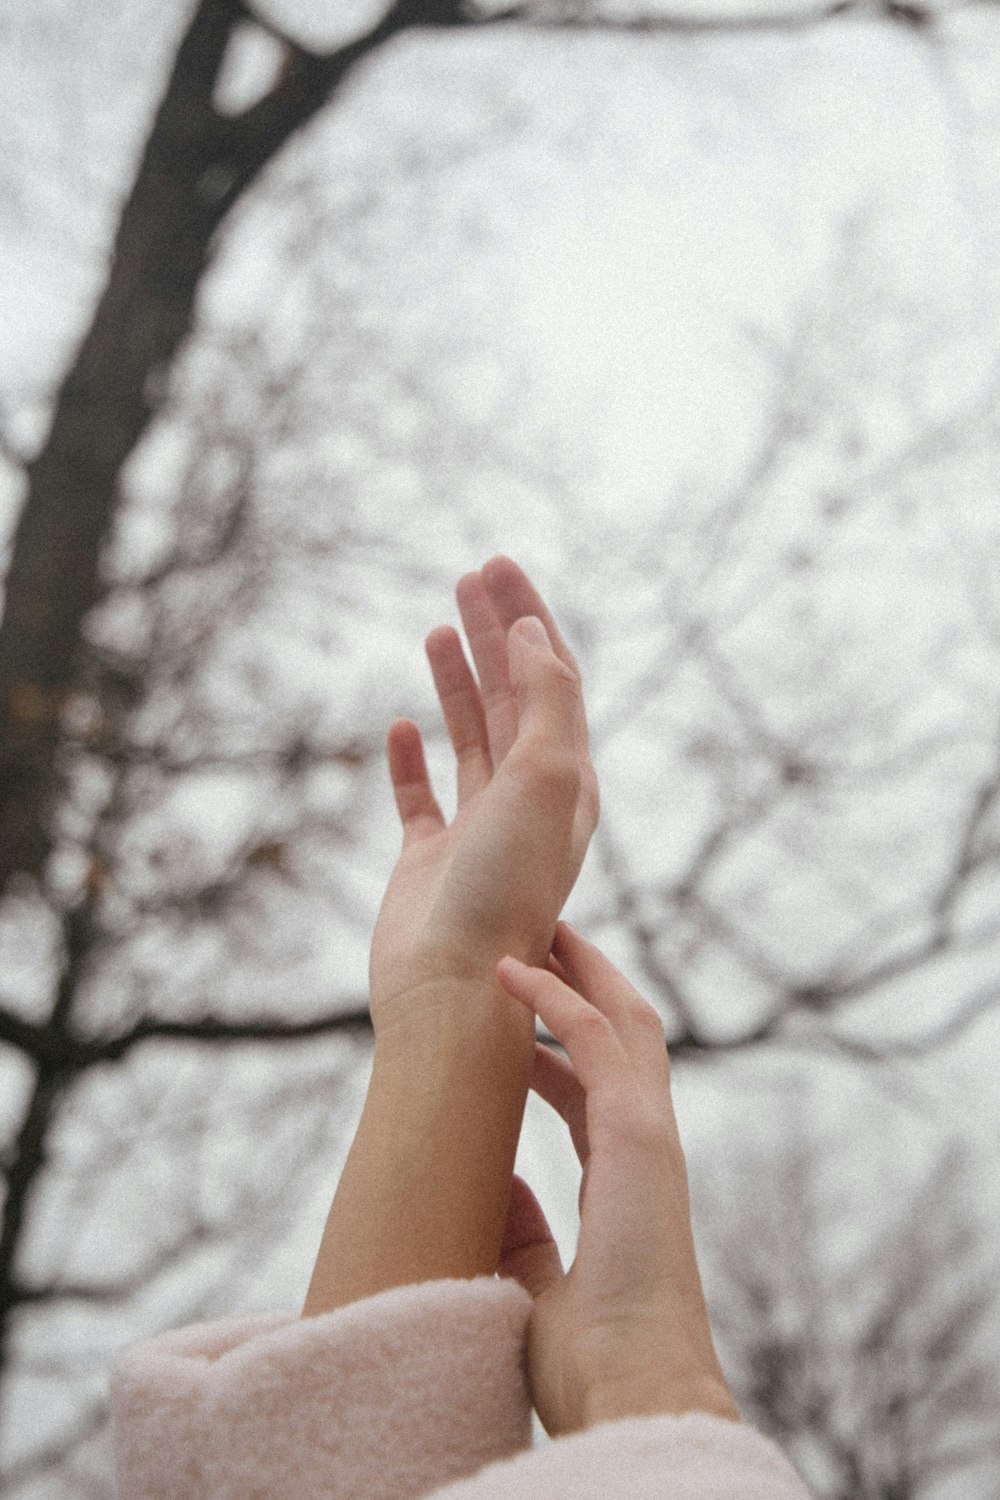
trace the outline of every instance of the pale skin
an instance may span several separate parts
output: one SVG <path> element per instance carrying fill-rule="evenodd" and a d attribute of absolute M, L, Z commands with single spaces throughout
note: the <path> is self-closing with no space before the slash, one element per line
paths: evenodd
<path fill-rule="evenodd" d="M 497 982 L 496 964 L 507 952 L 535 964 L 546 961 L 560 911 L 576 878 L 598 815 L 597 785 L 589 755 L 579 672 L 544 602 L 522 571 L 509 559 L 497 559 L 459 581 L 457 598 L 476 673 L 467 665 L 457 631 L 442 626 L 427 637 L 427 652 L 457 764 L 457 812 L 447 825 L 430 786 L 419 731 L 407 720 L 396 721 L 388 735 L 389 768 L 403 831 L 403 849 L 386 891 L 373 939 L 369 980 L 376 1050 L 366 1103 L 330 1212 L 304 1308 L 306 1314 L 319 1313 L 392 1286 L 436 1278 L 492 1274 L 497 1268 L 517 1141 L 533 1062 L 533 1018 Z"/>
<path fill-rule="evenodd" d="M 580 1197 L 580 1231 L 575 1261 L 566 1274 L 545 1216 L 527 1184 L 515 1177 L 500 1264 L 500 1273 L 516 1277 L 534 1298 L 527 1358 L 533 1402 L 546 1430 L 555 1436 L 616 1417 L 696 1410 L 740 1420 L 715 1352 L 696 1259 L 684 1157 L 671 1100 L 669 1059 L 660 1017 L 598 949 L 560 922 L 548 968 L 529 967 L 508 955 L 497 970 L 507 990 L 535 1013 L 566 1050 L 565 1058 L 537 1044 L 532 1086 L 566 1121 L 583 1170 Z"/>
<path fill-rule="evenodd" d="M 589 752 L 579 671 L 544 602 L 517 564 L 500 557 L 460 580 L 456 593 L 473 661 L 470 669 L 457 631 L 441 626 L 426 639 L 427 653 L 457 765 L 457 814 L 446 823 L 430 785 L 419 730 L 403 719 L 388 732 L 388 759 L 404 842 L 376 924 L 369 969 L 375 1057 L 364 1109 L 328 1218 L 303 1311 L 312 1316 L 393 1287 L 441 1278 L 501 1274 L 517 1277 L 535 1299 L 529 1339 L 529 1372 L 535 1405 L 549 1432 L 560 1433 L 615 1416 L 699 1409 L 738 1419 L 715 1356 L 694 1255 L 683 1157 L 671 1107 L 666 1047 L 657 1015 L 599 952 L 557 921 L 596 825 L 599 795 Z M 529 1084 L 565 1118 L 584 1167 L 581 1234 L 575 1265 L 564 1275 L 544 1214 L 512 1168 Z M 566 1048 L 566 1059 L 535 1043 L 536 1014 Z"/>

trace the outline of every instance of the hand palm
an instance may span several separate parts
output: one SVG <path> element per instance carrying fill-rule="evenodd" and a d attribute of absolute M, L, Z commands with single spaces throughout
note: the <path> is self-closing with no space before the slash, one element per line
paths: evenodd
<path fill-rule="evenodd" d="M 492 965 L 507 950 L 544 962 L 556 920 L 578 874 L 597 816 L 597 783 L 590 763 L 577 667 L 537 592 L 513 562 L 499 559 L 459 583 L 458 598 L 480 682 L 471 675 L 457 633 L 443 626 L 428 638 L 427 650 L 458 766 L 458 810 L 447 825 L 430 789 L 419 731 L 406 720 L 394 725 L 389 738 L 390 769 L 404 830 L 404 848 L 390 881 L 376 927 L 371 966 L 373 1016 L 376 1026 L 422 984 L 450 978 L 492 984 Z M 562 690 L 574 698 L 562 744 L 549 744 L 525 730 L 523 671 L 508 653 L 509 626 L 527 613 L 542 619 L 559 662 Z M 515 657 L 528 647 L 511 646 Z"/>

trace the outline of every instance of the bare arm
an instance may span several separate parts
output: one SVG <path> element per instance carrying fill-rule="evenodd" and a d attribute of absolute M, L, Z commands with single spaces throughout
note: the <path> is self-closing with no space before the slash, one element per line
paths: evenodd
<path fill-rule="evenodd" d="M 533 1030 L 508 1013 L 500 996 L 463 991 L 453 995 L 455 1016 L 473 1004 L 481 1013 L 474 1025 L 459 1020 L 443 1029 L 430 1048 L 382 1061 L 377 1051 L 363 1113 L 330 1211 L 304 1309 L 306 1315 L 323 1312 L 390 1287 L 434 1279 L 492 1274 L 496 1269 L 534 1045 Z"/>
<path fill-rule="evenodd" d="M 314 1315 L 390 1287 L 439 1277 L 468 1277 L 496 1270 L 534 1047 L 533 1017 L 498 984 L 494 966 L 506 951 L 542 964 L 597 818 L 597 789 L 588 754 L 579 677 L 575 664 L 540 597 L 517 566 L 502 558 L 459 583 L 459 601 L 479 680 L 470 672 L 457 634 L 443 627 L 428 638 L 428 654 L 458 765 L 458 810 L 446 825 L 430 787 L 419 732 L 406 720 L 393 725 L 389 738 L 390 770 L 404 834 L 403 850 L 386 893 L 372 947 L 371 1000 L 376 1037 L 372 1076 L 362 1116 L 327 1222 L 303 1313 Z M 543 622 L 533 634 L 524 616 Z"/>

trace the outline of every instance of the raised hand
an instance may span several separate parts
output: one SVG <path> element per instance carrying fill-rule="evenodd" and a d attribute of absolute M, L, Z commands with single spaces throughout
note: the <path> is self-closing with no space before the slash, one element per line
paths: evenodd
<path fill-rule="evenodd" d="M 425 645 L 457 766 L 457 811 L 447 824 L 430 785 L 419 729 L 407 719 L 395 722 L 388 737 L 390 771 L 403 831 L 403 848 L 381 907 L 371 954 L 371 1007 L 377 1036 L 423 1024 L 423 1011 L 451 1002 L 451 989 L 473 996 L 480 988 L 495 991 L 494 965 L 505 951 L 539 964 L 546 958 L 558 916 L 578 873 L 598 815 L 597 783 L 590 759 L 579 671 L 549 611 L 525 574 L 512 560 L 500 557 L 462 578 L 455 590 L 476 673 L 467 662 L 457 630 L 442 625 L 430 634 Z"/>
<path fill-rule="evenodd" d="M 670 1095 L 669 1064 L 662 1025 L 655 1011 L 594 946 L 560 923 L 549 969 L 531 968 L 508 956 L 497 968 L 506 990 L 539 1017 L 568 1053 L 568 1061 L 539 1044 L 532 1087 L 564 1118 L 583 1168 L 580 1235 L 574 1265 L 564 1274 L 553 1237 L 538 1202 L 522 1179 L 514 1179 L 500 1261 L 501 1272 L 519 1279 L 535 1300 L 529 1339 L 529 1373 L 535 1407 L 549 1434 L 568 1432 L 611 1418 L 698 1409 L 739 1420 L 715 1352 L 695 1256 L 685 1164 Z"/>
<path fill-rule="evenodd" d="M 597 787 L 588 751 L 579 672 L 544 603 L 519 566 L 501 557 L 460 581 L 457 596 L 478 679 L 467 664 L 457 632 L 444 626 L 431 633 L 426 646 L 457 764 L 458 802 L 455 818 L 446 824 L 430 785 L 419 731 L 407 720 L 398 721 L 389 732 L 390 771 L 403 830 L 403 847 L 380 910 L 371 952 L 371 1005 L 376 1041 L 366 1103 L 330 1210 L 303 1310 L 312 1316 L 391 1287 L 445 1277 L 495 1273 L 534 1047 L 534 1022 L 505 992 L 494 971 L 503 953 L 545 963 L 561 908 L 576 878 L 598 815 Z"/>

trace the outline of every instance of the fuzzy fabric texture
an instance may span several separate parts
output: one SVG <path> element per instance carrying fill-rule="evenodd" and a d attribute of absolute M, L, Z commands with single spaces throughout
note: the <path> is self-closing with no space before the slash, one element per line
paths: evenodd
<path fill-rule="evenodd" d="M 442 1500 L 494 1500 L 536 1496 L 551 1500 L 725 1500 L 809 1500 L 804 1487 L 780 1453 L 753 1429 L 700 1414 L 612 1422 L 531 1450 L 531 1412 L 522 1359 L 531 1299 L 513 1282 L 482 1278 L 398 1288 L 318 1318 L 269 1317 L 206 1324 L 163 1335 L 126 1353 L 113 1375 L 112 1394 L 119 1500 L 401 1500 L 440 1493 Z"/>
<path fill-rule="evenodd" d="M 810 1500 L 800 1477 L 776 1447 L 753 1428 L 700 1413 L 637 1418 L 600 1424 L 582 1433 L 558 1439 L 504 1462 L 494 1464 L 467 1480 L 452 1484 L 437 1493 L 439 1500 L 521 1500 L 521 1496 L 541 1500 Z"/>
<path fill-rule="evenodd" d="M 366 1500 L 407 1500 L 526 1447 L 530 1439 L 530 1412 L 521 1355 L 531 1300 L 518 1285 L 485 1279 L 474 1282 L 442 1282 L 396 1289 L 317 1318 L 253 1319 L 198 1326 L 152 1340 L 125 1354 L 112 1379 L 112 1399 L 120 1500 Z"/>

